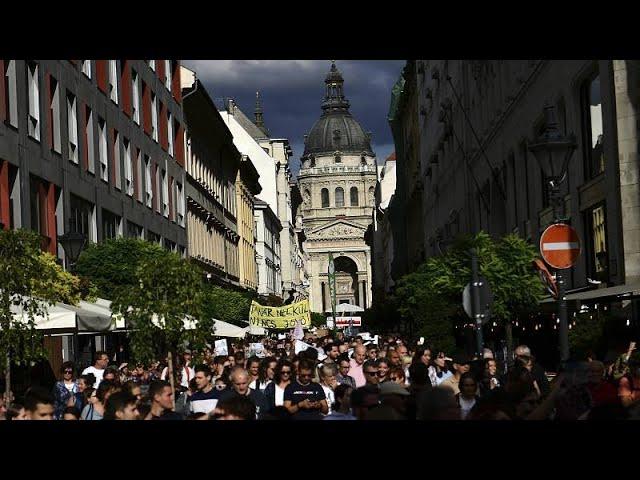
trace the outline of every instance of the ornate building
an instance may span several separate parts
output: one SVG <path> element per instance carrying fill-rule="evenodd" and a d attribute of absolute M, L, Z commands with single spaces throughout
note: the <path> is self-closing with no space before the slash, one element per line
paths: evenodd
<path fill-rule="evenodd" d="M 343 78 L 334 62 L 325 80 L 326 94 L 322 107 L 322 115 L 305 138 L 305 147 L 298 179 L 302 200 L 301 210 L 302 228 L 305 238 L 304 249 L 308 257 L 307 271 L 309 276 L 311 309 L 316 312 L 323 312 L 331 307 L 327 280 L 328 256 L 332 251 L 335 261 L 337 296 L 337 303 L 351 303 L 367 308 L 371 302 L 371 258 L 369 246 L 365 243 L 364 234 L 371 222 L 375 187 L 377 178 L 375 156 L 370 145 L 370 136 L 352 116 L 349 111 L 349 103 L 343 92 Z"/>

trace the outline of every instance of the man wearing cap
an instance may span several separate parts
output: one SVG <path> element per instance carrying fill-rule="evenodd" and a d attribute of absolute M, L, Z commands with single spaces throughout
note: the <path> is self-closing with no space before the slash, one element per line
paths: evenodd
<path fill-rule="evenodd" d="M 459 383 L 461 375 L 469 371 L 470 367 L 470 359 L 464 354 L 459 354 L 454 356 L 453 361 L 453 375 L 449 377 L 440 384 L 438 388 L 447 387 L 453 390 L 454 395 L 456 395 L 460 392 L 459 387 Z"/>

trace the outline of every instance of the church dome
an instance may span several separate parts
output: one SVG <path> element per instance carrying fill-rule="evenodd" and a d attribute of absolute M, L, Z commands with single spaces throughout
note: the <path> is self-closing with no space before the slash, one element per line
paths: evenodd
<path fill-rule="evenodd" d="M 326 95 L 322 107 L 323 112 L 321 116 L 311 129 L 305 140 L 305 148 L 303 156 L 314 155 L 330 155 L 337 151 L 344 153 L 360 154 L 364 152 L 373 155 L 370 143 L 370 135 L 364 131 L 361 125 L 353 117 L 349 111 L 349 103 L 343 92 L 343 78 L 333 62 L 331 68 L 325 79 Z"/>

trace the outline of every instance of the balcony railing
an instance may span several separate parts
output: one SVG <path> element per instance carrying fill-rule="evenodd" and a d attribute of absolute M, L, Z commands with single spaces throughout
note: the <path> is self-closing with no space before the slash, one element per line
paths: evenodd
<path fill-rule="evenodd" d="M 370 172 L 375 173 L 376 169 L 375 165 L 360 165 L 356 166 L 340 165 L 330 165 L 330 166 L 306 168 L 304 169 L 300 169 L 299 176 L 306 175 L 320 175 L 329 174 L 352 173 L 366 173 Z"/>

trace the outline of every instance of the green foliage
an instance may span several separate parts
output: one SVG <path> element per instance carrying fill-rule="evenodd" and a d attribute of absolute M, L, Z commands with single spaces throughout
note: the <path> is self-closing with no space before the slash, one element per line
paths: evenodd
<path fill-rule="evenodd" d="M 247 326 L 251 302 L 253 296 L 249 293 L 235 291 L 217 285 L 209 284 L 203 285 L 204 301 L 204 313 L 208 318 L 212 318 L 243 327 Z"/>
<path fill-rule="evenodd" d="M 320 327 L 326 324 L 326 317 L 324 314 L 316 312 L 311 312 L 310 315 L 311 325 L 314 327 Z"/>
<path fill-rule="evenodd" d="M 188 344 L 194 349 L 203 350 L 206 343 L 210 341 L 213 333 L 213 320 L 204 313 L 204 296 L 202 290 L 202 273 L 201 269 L 178 255 L 163 250 L 161 254 L 155 254 L 141 261 L 135 270 L 133 278 L 136 282 L 128 288 L 116 288 L 112 306 L 114 312 L 123 316 L 130 327 L 131 350 L 136 361 L 149 362 L 157 355 L 159 349 L 176 354 L 183 345 Z M 187 330 L 184 320 L 189 317 L 192 321 L 186 321 L 195 327 Z M 157 320 L 157 326 L 153 321 L 154 315 Z"/>
<path fill-rule="evenodd" d="M 40 250 L 40 236 L 35 232 L 23 230 L 2 230 L 0 234 L 0 366 L 5 369 L 8 355 L 11 363 L 18 365 L 40 360 L 44 355 L 41 333 L 35 329 L 37 317 L 46 315 L 49 305 L 59 301 L 75 305 L 80 299 L 80 283 L 78 279 L 62 269 L 53 256 Z M 23 311 L 22 320 L 16 320 L 13 313 Z"/>
<path fill-rule="evenodd" d="M 143 263 L 156 258 L 164 258 L 165 250 L 157 244 L 138 239 L 124 238 L 108 239 L 101 243 L 89 245 L 87 249 L 82 252 L 75 267 L 75 274 L 88 279 L 96 288 L 96 295 L 110 300 L 115 297 L 117 288 L 129 288 L 137 285 L 136 276 L 136 270 Z"/>
<path fill-rule="evenodd" d="M 418 267 L 416 271 L 401 278 L 397 283 L 394 300 L 401 315 L 412 320 L 417 327 L 417 336 L 424 336 L 427 342 L 445 351 L 454 345 L 453 327 L 455 319 L 464 315 L 462 308 L 462 291 L 471 278 L 471 266 L 469 249 L 476 248 L 480 273 L 489 282 L 494 298 L 491 314 L 495 320 L 506 320 L 518 313 L 534 308 L 543 296 L 543 287 L 531 264 L 536 255 L 536 248 L 514 235 L 509 235 L 495 242 L 488 234 L 482 232 L 477 235 L 460 237 L 444 255 L 430 258 Z"/>

